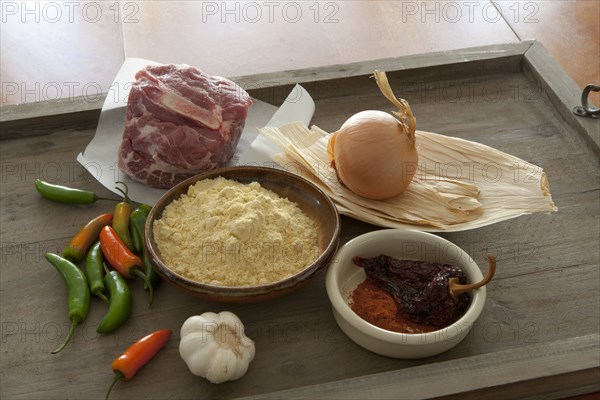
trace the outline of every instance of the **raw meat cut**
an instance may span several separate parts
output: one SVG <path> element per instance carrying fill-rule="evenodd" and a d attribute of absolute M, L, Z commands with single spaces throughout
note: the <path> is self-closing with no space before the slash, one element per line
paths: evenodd
<path fill-rule="evenodd" d="M 172 65 L 149 66 L 137 73 L 128 98 L 124 133 L 118 154 L 118 164 L 120 169 L 133 179 L 158 188 L 170 188 L 179 182 L 197 173 L 222 166 L 233 156 L 243 129 L 251 99 L 247 92 L 232 81 L 221 77 L 211 76 L 190 65 Z"/>

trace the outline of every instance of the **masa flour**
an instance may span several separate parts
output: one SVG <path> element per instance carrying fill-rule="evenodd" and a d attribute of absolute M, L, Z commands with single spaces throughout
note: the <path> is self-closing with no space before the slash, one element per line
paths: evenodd
<path fill-rule="evenodd" d="M 318 257 L 319 251 L 316 224 L 300 210 L 296 204 L 264 188 L 257 182 L 246 184 L 220 177 L 198 181 L 189 187 L 188 192 L 166 206 L 160 219 L 154 222 L 154 239 L 166 264 L 175 272 L 190 279 L 208 284 L 222 286 L 248 286 L 272 283 L 281 280 L 302 270 Z"/>

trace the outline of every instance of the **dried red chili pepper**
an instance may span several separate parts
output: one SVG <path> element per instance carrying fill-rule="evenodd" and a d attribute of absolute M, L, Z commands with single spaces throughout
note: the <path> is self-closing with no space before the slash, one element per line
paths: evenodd
<path fill-rule="evenodd" d="M 104 227 L 111 224 L 113 217 L 113 213 L 106 213 L 96 217 L 89 222 L 82 228 L 78 232 L 71 240 L 70 242 L 63 251 L 63 257 L 75 262 L 81 261 L 86 255 L 88 250 L 98 239 L 101 230 Z"/>
<path fill-rule="evenodd" d="M 119 357 L 112 362 L 112 369 L 116 374 L 108 390 L 105 399 L 108 399 L 110 392 L 117 381 L 122 379 L 127 381 L 133 378 L 139 370 L 155 356 L 165 345 L 171 337 L 172 331 L 167 329 L 163 329 L 154 332 L 140 339 L 132 345 Z"/>
<path fill-rule="evenodd" d="M 366 321 L 376 326 L 386 330 L 402 333 L 423 333 L 438 330 L 438 328 L 427 326 L 413 322 L 408 318 L 400 313 L 398 306 L 394 299 L 379 283 L 372 279 L 367 277 L 367 279 L 358 285 L 351 293 L 349 299 L 349 304 L 352 310 L 359 316 Z"/>
<path fill-rule="evenodd" d="M 423 261 L 401 260 L 385 255 L 369 258 L 353 257 L 353 262 L 364 269 L 367 276 L 380 284 L 391 295 L 398 306 L 398 312 L 404 315 L 413 322 L 423 325 L 438 328 L 446 327 L 460 318 L 466 311 L 470 303 L 470 294 L 462 293 L 455 299 L 450 295 L 449 284 L 450 278 L 456 278 L 460 284 L 466 284 L 466 276 L 460 268 L 446 264 L 440 264 Z"/>

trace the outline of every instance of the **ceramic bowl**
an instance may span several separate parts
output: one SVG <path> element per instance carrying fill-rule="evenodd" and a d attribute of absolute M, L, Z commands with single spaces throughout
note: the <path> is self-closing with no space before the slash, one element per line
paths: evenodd
<path fill-rule="evenodd" d="M 471 292 L 471 303 L 465 314 L 453 324 L 434 332 L 410 334 L 399 333 L 382 329 L 362 319 L 349 307 L 349 295 L 366 277 L 364 270 L 353 263 L 351 258 L 358 256 L 369 258 L 383 254 L 398 258 L 452 264 L 462 269 L 467 276 L 468 282 L 477 282 L 483 278 L 481 270 L 468 254 L 451 242 L 435 235 L 413 230 L 385 229 L 367 233 L 352 239 L 339 248 L 327 271 L 326 282 L 327 293 L 331 302 L 335 319 L 342 331 L 357 344 L 375 353 L 390 357 L 411 359 L 428 357 L 447 351 L 464 339 L 482 311 L 485 303 L 486 295 L 486 286 Z"/>
<path fill-rule="evenodd" d="M 292 292 L 305 284 L 318 272 L 329 264 L 338 247 L 340 231 L 340 219 L 336 209 L 330 198 L 316 186 L 307 180 L 294 174 L 274 168 L 242 166 L 217 169 L 190 178 L 178 184 L 162 196 L 152 209 L 146 223 L 145 242 L 157 272 L 163 279 L 179 288 L 202 298 L 213 301 L 236 303 L 255 302 L 273 299 Z M 297 204 L 302 211 L 316 223 L 318 232 L 319 257 L 302 270 L 291 276 L 277 282 L 260 285 L 235 287 L 214 285 L 189 279 L 173 271 L 163 259 L 154 239 L 153 230 L 154 221 L 161 218 L 164 208 L 187 191 L 189 186 L 203 179 L 212 179 L 219 176 L 247 184 L 256 181 L 263 187 Z"/>

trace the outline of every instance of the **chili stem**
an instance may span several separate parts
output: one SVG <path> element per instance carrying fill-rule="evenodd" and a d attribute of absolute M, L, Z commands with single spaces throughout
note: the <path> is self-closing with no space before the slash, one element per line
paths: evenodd
<path fill-rule="evenodd" d="M 114 386 L 120 379 L 124 378 L 124 375 L 119 371 L 115 371 L 115 375 L 113 380 L 109 388 L 107 394 L 106 392 L 105 400 L 108 400 L 110 394 Z"/>
<path fill-rule="evenodd" d="M 124 196 L 124 202 L 131 204 L 131 201 L 128 196 L 128 189 L 127 185 L 124 182 L 120 181 L 115 182 L 118 184 L 122 184 L 125 188 L 125 190 L 124 192 L 121 188 L 117 187 L 115 189 L 120 191 Z"/>
<path fill-rule="evenodd" d="M 101 293 L 97 295 L 99 297 L 107 303 L 110 304 L 110 302 L 108 298 L 102 293 Z M 110 273 L 110 271 L 107 267 L 105 263 L 103 261 L 102 265 L 106 275 Z"/>
<path fill-rule="evenodd" d="M 76 327 L 78 323 L 77 319 L 74 319 L 71 323 L 68 334 L 66 338 L 59 348 L 51 352 L 51 354 L 55 354 L 63 350 L 73 336 Z"/>
<path fill-rule="evenodd" d="M 110 304 L 110 302 L 108 298 L 102 293 L 99 293 L 95 295 L 105 302 L 109 304 Z"/>
<path fill-rule="evenodd" d="M 149 301 L 149 306 L 152 304 L 154 295 L 153 292 L 153 287 L 150 281 L 149 282 L 149 277 L 143 272 L 137 268 L 133 267 L 131 271 L 131 274 L 140 278 L 144 281 L 144 285 L 148 287 Z"/>
<path fill-rule="evenodd" d="M 458 278 L 449 278 L 449 288 L 451 296 L 455 299 L 461 294 L 477 289 L 483 286 L 489 282 L 495 274 L 496 266 L 496 260 L 494 256 L 488 255 L 487 257 L 489 265 L 488 271 L 482 280 L 476 283 L 463 285 L 458 283 Z"/>

